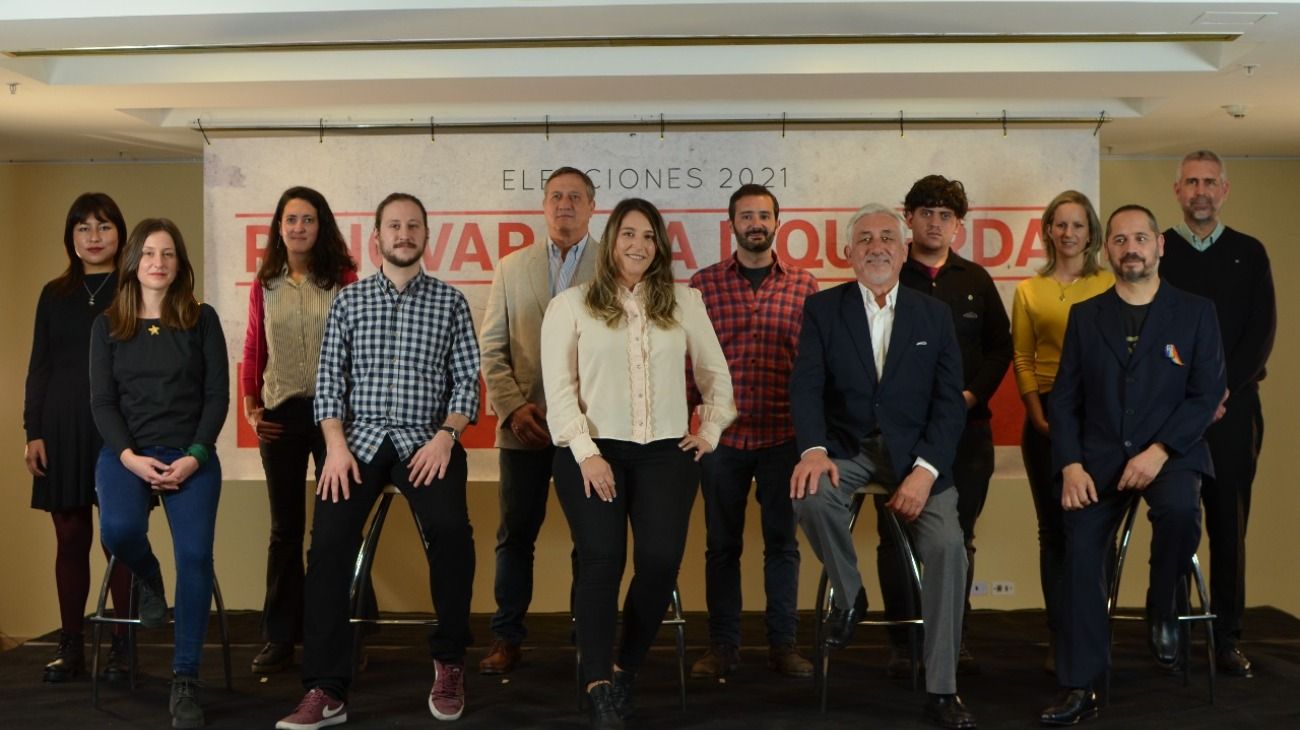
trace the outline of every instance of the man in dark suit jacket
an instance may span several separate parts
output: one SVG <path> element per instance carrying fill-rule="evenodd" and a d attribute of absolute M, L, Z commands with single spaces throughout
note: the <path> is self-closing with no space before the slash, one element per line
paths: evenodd
<path fill-rule="evenodd" d="M 956 661 L 960 642 L 967 560 L 950 468 L 965 422 L 961 358 L 950 313 L 943 302 L 898 285 L 899 273 L 907 256 L 901 217 L 887 206 L 872 204 L 860 209 L 850 221 L 846 253 L 857 279 L 807 298 L 797 356 L 791 380 L 791 407 L 801 458 L 790 481 L 795 512 L 814 552 L 825 566 L 836 601 L 828 622 L 828 643 L 836 647 L 847 643 L 865 608 L 865 596 L 849 526 L 851 501 L 856 490 L 874 481 L 895 487 L 886 506 L 908 522 L 925 569 L 922 593 L 922 617 L 925 625 L 926 715 L 945 728 L 972 728 L 976 721 L 956 694 Z"/>
<path fill-rule="evenodd" d="M 1065 693 L 1040 716 L 1044 724 L 1065 725 L 1096 715 L 1098 708 L 1093 686 L 1103 677 L 1109 662 L 1106 562 L 1112 536 L 1131 497 L 1140 494 L 1148 501 L 1153 529 L 1147 608 L 1152 650 L 1160 664 L 1172 667 L 1178 658 L 1177 595 L 1182 588 L 1201 535 L 1199 492 L 1202 475 L 1214 474 L 1204 435 L 1226 390 L 1221 338 L 1212 302 L 1161 282 L 1158 271 L 1164 242 L 1151 211 L 1133 204 L 1115 210 L 1107 224 L 1105 248 L 1116 277 L 1115 287 L 1071 308 L 1059 369 L 1050 406 L 1054 468 L 1061 472 L 1067 561 L 1062 592 L 1062 627 L 1056 656 L 1058 680 Z"/>

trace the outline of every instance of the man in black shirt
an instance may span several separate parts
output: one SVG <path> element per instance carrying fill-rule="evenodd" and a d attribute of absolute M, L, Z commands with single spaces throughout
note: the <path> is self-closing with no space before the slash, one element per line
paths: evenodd
<path fill-rule="evenodd" d="M 1004 377 L 1013 355 L 1008 316 L 992 279 L 984 268 L 950 250 L 969 207 L 962 182 L 931 174 L 915 182 L 904 201 L 905 217 L 912 235 L 909 257 L 900 274 L 900 284 L 945 301 L 951 311 L 962 356 L 963 392 L 968 418 L 953 461 L 953 477 L 958 495 L 958 514 L 968 557 L 965 614 L 969 614 L 969 592 L 974 569 L 974 526 L 985 502 L 994 466 L 994 451 L 988 403 Z M 886 612 L 890 618 L 907 618 L 898 612 L 906 605 L 907 577 L 901 572 L 891 532 L 882 520 L 879 525 L 878 566 Z M 892 630 L 889 673 L 897 678 L 910 675 L 903 631 Z M 979 673 L 978 663 L 962 644 L 957 669 L 962 674 Z M 878 519 L 883 520 L 884 510 L 877 509 Z"/>
<path fill-rule="evenodd" d="M 1221 340 L 1212 302 L 1161 281 L 1159 273 L 1163 241 L 1152 213 L 1132 204 L 1118 209 L 1107 222 L 1105 248 L 1117 281 L 1113 288 L 1070 309 L 1060 365 L 1049 406 L 1054 469 L 1060 472 L 1066 556 L 1060 605 L 1062 611 L 1055 670 L 1063 694 L 1039 716 L 1046 725 L 1072 725 L 1099 712 L 1094 688 L 1107 671 L 1110 635 L 1107 608 L 1107 563 L 1117 525 L 1135 494 L 1147 500 L 1152 530 L 1150 573 L 1146 605 L 1151 648 L 1159 664 L 1172 668 L 1179 657 L 1180 631 L 1176 617 L 1180 592 L 1185 597 L 1190 562 L 1200 538 L 1200 484 L 1215 472 L 1204 437 L 1224 394 L 1225 380 Z"/>
<path fill-rule="evenodd" d="M 1263 433 L 1259 388 L 1275 336 L 1277 313 L 1269 260 L 1263 245 L 1256 239 L 1223 225 L 1218 214 L 1229 193 L 1226 169 L 1219 157 L 1206 149 L 1189 153 L 1181 162 L 1174 190 L 1183 212 L 1183 223 L 1164 232 L 1167 250 L 1162 265 L 1163 277 L 1181 288 L 1213 300 L 1224 340 L 1229 396 L 1222 409 L 1222 417 L 1206 434 L 1217 474 L 1204 480 L 1201 490 L 1210 547 L 1211 602 L 1217 615 L 1214 627 L 1219 671 L 1234 676 L 1251 676 L 1251 664 L 1238 648 L 1245 593 L 1245 536 L 1252 489 Z"/>

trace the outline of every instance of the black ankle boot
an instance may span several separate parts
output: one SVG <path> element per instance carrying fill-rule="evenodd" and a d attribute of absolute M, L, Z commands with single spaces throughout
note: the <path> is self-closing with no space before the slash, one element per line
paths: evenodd
<path fill-rule="evenodd" d="M 114 633 L 112 637 L 111 646 L 102 670 L 102 675 L 106 680 L 115 681 L 128 678 L 130 671 L 130 643 L 127 633 L 118 634 Z"/>
<path fill-rule="evenodd" d="M 621 719 L 626 720 L 632 717 L 634 713 L 633 692 L 633 684 L 635 677 L 631 672 L 615 670 L 612 675 L 611 688 L 611 697 L 615 711 Z"/>
<path fill-rule="evenodd" d="M 71 634 L 61 631 L 59 645 L 54 659 L 45 665 L 43 681 L 53 683 L 60 683 L 68 681 L 84 672 L 85 664 L 84 639 L 83 634 Z"/>
<path fill-rule="evenodd" d="M 624 730 L 624 723 L 615 708 L 612 684 L 603 682 L 593 686 L 588 692 L 588 697 L 590 706 L 591 730 Z"/>
<path fill-rule="evenodd" d="M 196 691 L 199 685 L 198 677 L 174 674 L 172 679 L 169 707 L 172 718 L 172 728 L 202 728 L 205 723 L 204 713 L 196 698 Z"/>
<path fill-rule="evenodd" d="M 138 579 L 139 596 L 138 611 L 139 619 L 143 627 L 153 629 L 162 627 L 166 624 L 167 616 L 167 604 L 165 594 L 165 588 L 161 572 L 149 578 Z"/>

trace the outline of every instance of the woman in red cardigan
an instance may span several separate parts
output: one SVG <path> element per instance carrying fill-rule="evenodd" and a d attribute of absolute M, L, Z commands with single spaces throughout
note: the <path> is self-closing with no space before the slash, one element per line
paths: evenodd
<path fill-rule="evenodd" d="M 307 458 L 311 455 L 318 474 L 326 454 L 322 434 L 314 420 L 312 407 L 319 354 L 327 313 L 340 288 L 357 280 L 356 268 L 330 207 L 321 193 L 300 185 L 286 190 L 279 199 L 270 228 L 266 252 L 250 293 L 248 320 L 241 371 L 245 415 L 256 433 L 267 483 L 272 519 L 262 631 L 266 644 L 252 662 L 252 672 L 266 674 L 281 670 L 293 660 L 294 645 L 301 637 L 304 574 L 302 556 L 305 521 L 304 493 Z"/>

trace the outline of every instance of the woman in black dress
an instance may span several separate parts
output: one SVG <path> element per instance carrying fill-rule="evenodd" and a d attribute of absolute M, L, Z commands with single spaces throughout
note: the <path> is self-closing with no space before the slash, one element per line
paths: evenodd
<path fill-rule="evenodd" d="M 74 201 L 65 219 L 64 244 L 69 261 L 67 269 L 43 288 L 37 306 L 32 349 L 26 383 L 24 414 L 26 466 L 33 476 L 31 507 L 50 512 L 57 537 L 55 573 L 61 616 L 61 638 L 55 658 L 44 669 L 45 682 L 64 682 L 84 671 L 83 617 L 90 586 L 89 554 L 93 541 L 94 467 L 102 441 L 92 419 L 89 403 L 88 352 L 91 323 L 109 306 L 115 292 L 119 243 L 126 239 L 125 221 L 116 203 L 105 193 L 84 193 Z M 124 676 L 127 669 L 125 626 L 118 627 L 104 672 L 109 679 Z M 114 607 L 128 606 L 129 573 L 119 565 L 111 581 Z"/>

